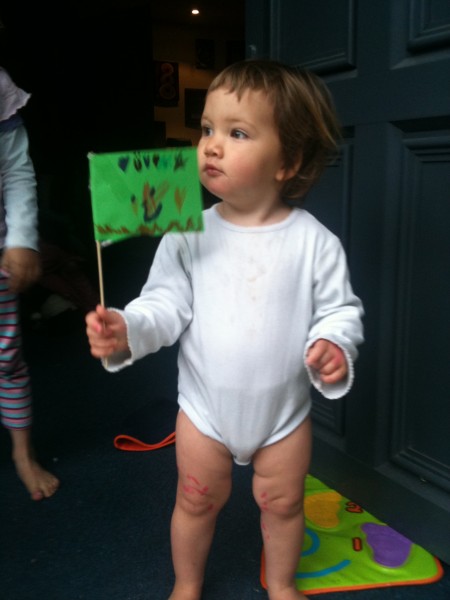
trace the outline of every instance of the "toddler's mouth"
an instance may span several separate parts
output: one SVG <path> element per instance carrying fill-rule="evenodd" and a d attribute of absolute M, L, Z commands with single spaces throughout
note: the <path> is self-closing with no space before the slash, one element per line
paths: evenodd
<path fill-rule="evenodd" d="M 206 165 L 205 163 L 204 169 L 203 169 L 205 173 L 211 176 L 214 176 L 220 174 L 221 172 L 215 165 L 208 163 Z"/>

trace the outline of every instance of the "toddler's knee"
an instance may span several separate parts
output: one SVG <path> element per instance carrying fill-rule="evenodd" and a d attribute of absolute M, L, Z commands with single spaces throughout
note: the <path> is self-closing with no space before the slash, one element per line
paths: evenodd
<path fill-rule="evenodd" d="M 193 517 L 201 517 L 207 515 L 216 516 L 224 504 L 216 501 L 206 494 L 202 495 L 184 489 L 178 493 L 177 499 L 177 503 L 183 511 Z"/>
<path fill-rule="evenodd" d="M 281 518 L 288 518 L 296 516 L 303 512 L 303 497 L 293 496 L 281 496 L 270 498 L 264 497 L 256 500 L 262 513 L 270 513 Z"/>

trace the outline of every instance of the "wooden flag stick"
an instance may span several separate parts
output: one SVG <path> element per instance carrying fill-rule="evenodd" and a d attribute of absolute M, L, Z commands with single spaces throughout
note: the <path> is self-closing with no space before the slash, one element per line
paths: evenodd
<path fill-rule="evenodd" d="M 100 303 L 102 307 L 105 307 L 105 299 L 104 295 L 103 276 L 102 261 L 101 250 L 101 242 L 97 241 L 96 240 L 97 258 L 99 278 L 99 287 Z M 107 357 L 103 359 L 104 365 L 106 368 L 108 365 L 108 359 Z"/>
<path fill-rule="evenodd" d="M 101 242 L 97 241 L 96 242 L 97 254 L 97 258 L 99 278 L 99 286 L 100 302 L 102 307 L 105 307 L 104 289 L 103 282 L 102 256 L 101 255 Z"/>

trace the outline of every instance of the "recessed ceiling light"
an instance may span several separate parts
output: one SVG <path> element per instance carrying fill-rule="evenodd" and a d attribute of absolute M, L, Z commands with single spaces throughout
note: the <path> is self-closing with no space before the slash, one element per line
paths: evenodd
<path fill-rule="evenodd" d="M 199 15 L 200 13 L 201 12 L 197 9 L 192 9 L 191 13 L 193 14 L 191 15 Z"/>

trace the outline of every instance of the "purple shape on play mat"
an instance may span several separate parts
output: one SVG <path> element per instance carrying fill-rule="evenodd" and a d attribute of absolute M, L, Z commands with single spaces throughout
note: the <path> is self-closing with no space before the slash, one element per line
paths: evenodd
<path fill-rule="evenodd" d="M 360 527 L 366 535 L 367 544 L 372 548 L 374 561 L 381 565 L 392 568 L 399 567 L 405 563 L 410 553 L 412 546 L 412 542 L 408 539 L 388 526 L 374 523 L 365 523 Z"/>

